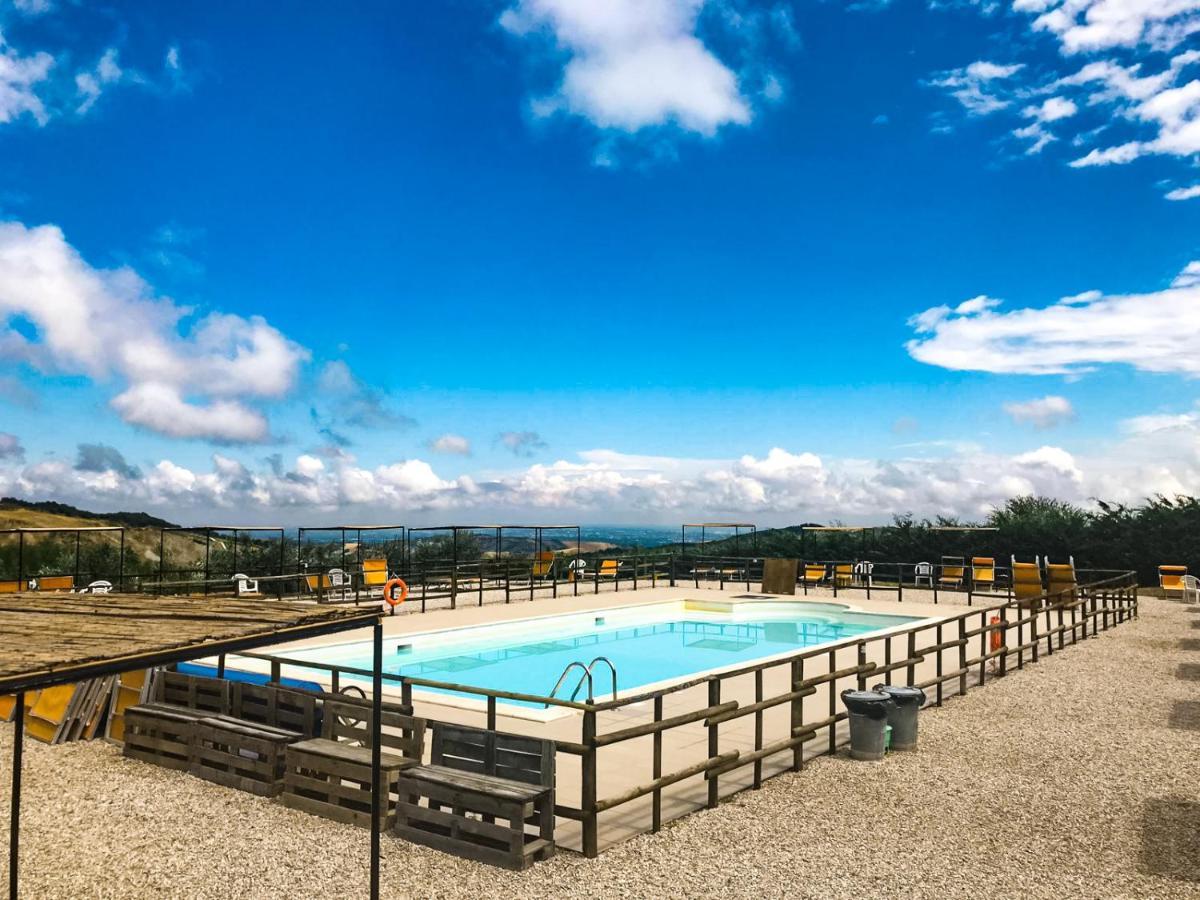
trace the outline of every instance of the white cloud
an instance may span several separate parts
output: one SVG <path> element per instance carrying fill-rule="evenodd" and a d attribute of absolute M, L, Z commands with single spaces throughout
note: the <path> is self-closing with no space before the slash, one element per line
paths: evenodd
<path fill-rule="evenodd" d="M 44 372 L 84 375 L 100 383 L 115 379 L 124 385 L 111 404 L 127 422 L 170 436 L 204 438 L 232 442 L 261 441 L 268 437 L 267 419 L 244 403 L 249 398 L 279 398 L 291 390 L 308 353 L 258 316 L 249 318 L 216 312 L 199 318 L 166 298 L 154 297 L 150 287 L 130 268 L 107 270 L 90 267 L 55 226 L 28 227 L 16 222 L 0 223 L 0 356 Z M 16 319 L 31 324 L 35 332 L 31 338 L 14 326 Z M 185 334 L 179 327 L 186 322 L 191 323 Z"/>
<path fill-rule="evenodd" d="M 1048 395 L 1044 397 L 1022 402 L 1008 402 L 1003 405 L 1004 410 L 1017 424 L 1030 424 L 1039 429 L 1050 428 L 1075 418 L 1073 406 L 1067 398 L 1055 395 Z"/>
<path fill-rule="evenodd" d="M 1200 197 L 1200 184 L 1174 189 L 1165 194 L 1165 198 L 1172 201 L 1181 201 Z"/>
<path fill-rule="evenodd" d="M 37 87 L 48 80 L 55 58 L 45 51 L 23 57 L 5 41 L 4 36 L 0 32 L 0 124 L 10 122 L 27 113 L 41 126 L 49 120 L 49 115 L 37 92 Z"/>
<path fill-rule="evenodd" d="M 56 458 L 25 465 L 18 458 L 0 464 L 0 493 L 56 499 L 81 505 L 151 509 L 191 520 L 234 512 L 247 519 L 259 514 L 301 524 L 324 511 L 340 510 L 357 518 L 385 520 L 399 507 L 418 515 L 457 511 L 478 515 L 548 515 L 568 521 L 599 517 L 626 521 L 711 515 L 788 522 L 815 520 L 885 521 L 895 513 L 976 517 L 1013 495 L 1042 494 L 1086 504 L 1092 496 L 1128 503 L 1159 491 L 1200 493 L 1200 415 L 1131 419 L 1118 443 L 1083 456 L 1049 445 L 1013 454 L 996 453 L 971 443 L 951 443 L 932 455 L 884 460 L 824 459 L 808 452 L 775 447 L 764 455 L 721 460 L 641 456 L 606 450 L 586 451 L 575 458 L 479 478 L 444 478 L 426 461 L 410 458 L 368 469 L 346 454 L 328 460 L 300 454 L 287 469 L 281 464 L 256 470 L 234 459 L 216 453 L 207 472 L 164 459 L 142 472 L 125 465 L 74 467 Z"/>
<path fill-rule="evenodd" d="M 532 114 L 539 119 L 561 113 L 582 117 L 599 128 L 629 134 L 663 126 L 675 126 L 684 131 L 710 137 L 726 125 L 749 125 L 755 114 L 749 97 L 754 93 L 773 103 L 782 98 L 783 84 L 775 74 L 764 70 L 761 57 L 764 30 L 770 30 L 786 48 L 798 42 L 786 7 L 751 13 L 731 5 L 714 4 L 713 27 L 723 27 L 727 54 L 744 57 L 749 75 L 742 76 L 718 57 L 699 34 L 703 0 L 517 0 L 500 16 L 500 25 L 521 39 L 550 38 L 562 64 L 561 79 L 553 91 L 530 102 Z M 760 87 L 751 90 L 746 81 L 754 80 Z M 599 156 L 611 161 L 610 151 Z"/>
<path fill-rule="evenodd" d="M 1006 95 L 1010 87 L 1006 82 L 1023 69 L 1023 64 L 1004 65 L 981 60 L 962 68 L 944 71 L 938 74 L 927 83 L 932 86 L 943 88 L 973 115 L 987 115 L 1011 106 L 1011 98 Z"/>
<path fill-rule="evenodd" d="M 109 48 L 103 54 L 93 69 L 78 72 L 75 77 L 77 92 L 80 101 L 76 109 L 77 114 L 83 114 L 90 110 L 100 97 L 106 87 L 121 81 L 124 73 L 118 62 L 118 51 L 114 48 Z"/>
<path fill-rule="evenodd" d="M 1189 35 L 1200 31 L 1200 0 L 1014 0 L 1013 7 L 1015 11 L 1038 14 L 1032 27 L 1056 34 L 1064 53 L 1070 54 L 1145 44 L 1157 50 L 1168 50 L 1182 43 Z"/>
<path fill-rule="evenodd" d="M 428 446 L 435 452 L 451 455 L 471 455 L 471 445 L 469 440 L 463 436 L 451 433 L 446 433 L 430 441 Z"/>
<path fill-rule="evenodd" d="M 1077 105 L 1071 100 L 1061 97 L 1050 97 L 1039 106 L 1027 107 L 1024 111 L 1025 115 L 1036 119 L 1042 122 L 1051 122 L 1074 116 L 1078 111 Z"/>
<path fill-rule="evenodd" d="M 1083 372 L 1102 364 L 1124 364 L 1146 371 L 1200 375 L 1200 355 L 1194 351 L 1200 340 L 1200 263 L 1191 263 L 1167 289 L 1150 293 L 1126 295 L 1081 295 L 1051 306 L 998 312 L 991 308 L 969 313 L 951 312 L 943 305 L 911 317 L 910 324 L 921 336 L 907 343 L 909 354 L 920 361 L 954 370 L 1030 374 L 1067 374 Z"/>

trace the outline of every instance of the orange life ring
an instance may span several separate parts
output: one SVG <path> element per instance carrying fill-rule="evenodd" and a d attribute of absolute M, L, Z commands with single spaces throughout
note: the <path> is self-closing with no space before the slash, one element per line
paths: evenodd
<path fill-rule="evenodd" d="M 405 581 L 399 578 L 392 578 L 386 584 L 384 590 L 384 599 L 391 607 L 395 608 L 405 601 L 409 593 L 409 588 Z M 400 589 L 400 594 L 398 598 L 394 596 L 393 589 L 398 586 Z"/>
<path fill-rule="evenodd" d="M 990 636 L 990 646 L 991 652 L 996 652 L 1000 650 L 1003 645 L 1003 638 L 1002 629 L 996 629 L 991 631 Z M 1002 620 L 999 616 L 991 616 L 989 624 L 994 626 L 1000 624 Z"/>

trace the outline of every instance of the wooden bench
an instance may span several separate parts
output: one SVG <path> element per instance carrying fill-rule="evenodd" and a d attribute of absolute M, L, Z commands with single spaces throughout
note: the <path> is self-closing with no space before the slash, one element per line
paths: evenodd
<path fill-rule="evenodd" d="M 404 769 L 400 774 L 395 832 L 401 837 L 426 846 L 506 868 L 521 870 L 554 855 L 554 743 L 550 741 L 434 722 L 430 765 Z M 526 825 L 533 825 L 533 833 L 527 833 Z"/>
<path fill-rule="evenodd" d="M 304 738 L 301 733 L 222 715 L 198 719 L 193 723 L 189 773 L 212 782 L 267 797 L 277 796 L 283 788 L 286 746 Z"/>
<path fill-rule="evenodd" d="M 183 771 L 189 770 L 191 762 L 191 742 L 195 724 L 200 718 L 229 713 L 229 681 L 189 675 L 163 670 L 155 676 L 151 702 L 127 707 L 124 712 L 124 756 Z"/>
<path fill-rule="evenodd" d="M 284 805 L 338 821 L 368 827 L 371 823 L 371 733 L 372 711 L 371 704 L 326 698 L 324 704 L 321 737 L 291 744 L 286 748 L 283 792 L 281 798 Z M 424 747 L 425 720 L 405 714 L 397 705 L 384 703 L 382 716 L 381 769 L 381 827 L 390 827 L 395 819 L 396 782 L 401 769 L 419 764 Z"/>

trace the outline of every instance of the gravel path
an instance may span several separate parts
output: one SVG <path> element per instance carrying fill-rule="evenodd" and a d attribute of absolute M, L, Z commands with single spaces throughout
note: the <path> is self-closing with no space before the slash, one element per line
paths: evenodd
<path fill-rule="evenodd" d="M 1200 668 L 1200 616 L 1176 603 L 1143 597 L 1140 619 L 922 715 L 921 750 L 874 764 L 829 757 L 669 826 L 660 835 L 640 837 L 591 861 L 567 852 L 520 875 L 471 863 L 384 836 L 384 894 L 391 897 L 873 897 L 1200 897 L 1200 681 L 1178 677 Z M 52 748 L 27 742 L 23 817 L 23 897 L 350 897 L 366 895 L 368 834 L 177 773 L 123 759 L 113 747 L 97 742 Z M 0 808 L 6 835 L 11 725 L 0 728 Z"/>

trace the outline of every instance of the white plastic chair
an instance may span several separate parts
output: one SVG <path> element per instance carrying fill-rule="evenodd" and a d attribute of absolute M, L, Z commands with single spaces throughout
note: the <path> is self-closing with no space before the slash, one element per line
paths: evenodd
<path fill-rule="evenodd" d="M 856 583 L 862 585 L 864 584 L 869 585 L 873 584 L 872 578 L 874 563 L 869 561 L 860 561 L 854 564 L 853 571 Z"/>
<path fill-rule="evenodd" d="M 231 580 L 235 582 L 237 595 L 240 596 L 259 593 L 258 581 L 242 573 L 239 573 L 232 576 Z"/>
<path fill-rule="evenodd" d="M 98 580 L 89 583 L 86 589 L 86 593 L 97 594 L 107 594 L 111 592 L 113 587 L 111 582 L 104 580 Z"/>
<path fill-rule="evenodd" d="M 1200 579 L 1192 575 L 1185 575 L 1182 579 L 1183 588 L 1181 598 L 1182 602 L 1193 602 L 1200 603 Z"/>
<path fill-rule="evenodd" d="M 914 571 L 914 586 L 919 586 L 923 579 L 932 590 L 934 567 L 930 562 L 923 561 L 916 564 Z"/>

